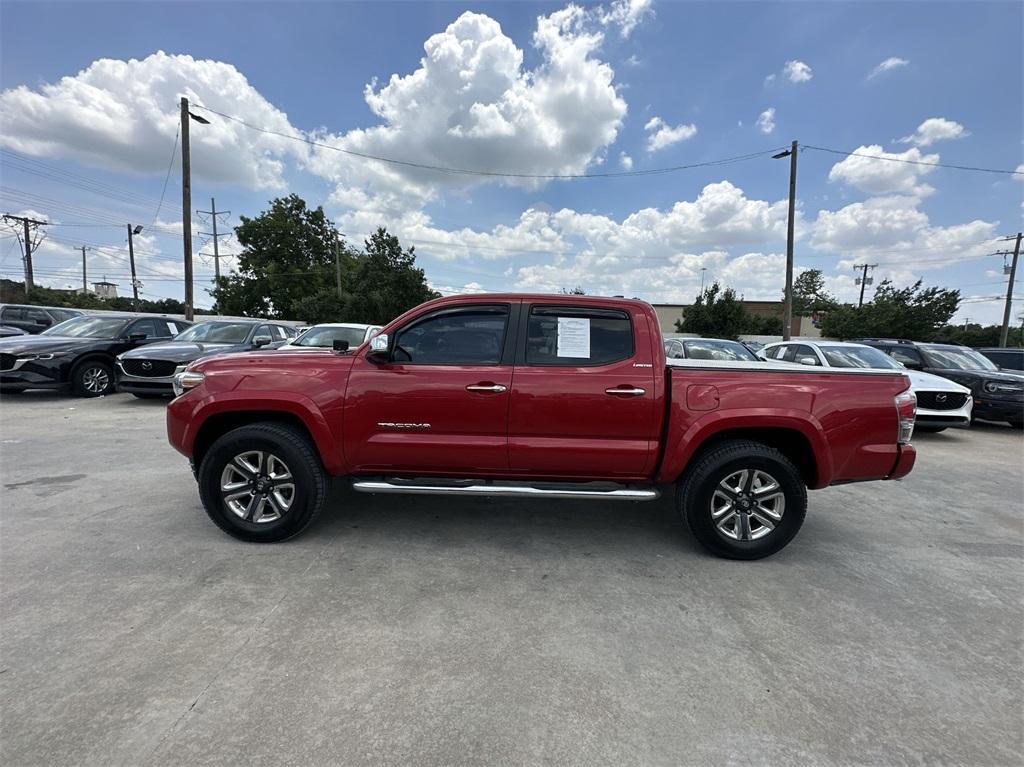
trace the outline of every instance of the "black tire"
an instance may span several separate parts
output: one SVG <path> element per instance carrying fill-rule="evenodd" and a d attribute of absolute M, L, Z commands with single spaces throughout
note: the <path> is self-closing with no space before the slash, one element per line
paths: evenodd
<path fill-rule="evenodd" d="M 266 422 L 240 427 L 219 437 L 205 454 L 197 475 L 201 500 L 210 519 L 226 533 L 241 540 L 262 543 L 279 542 L 297 535 L 310 525 L 321 511 L 326 499 L 326 474 L 321 462 L 305 434 L 288 425 Z M 260 522 L 247 521 L 231 509 L 221 495 L 221 477 L 230 462 L 247 451 L 260 451 L 271 454 L 286 465 L 294 484 L 293 495 L 288 509 L 274 521 Z"/>
<path fill-rule="evenodd" d="M 806 486 L 797 469 L 787 457 L 777 450 L 757 442 L 741 440 L 723 442 L 697 457 L 677 486 L 677 507 L 695 538 L 709 551 L 719 557 L 741 560 L 755 560 L 774 554 L 786 546 L 798 532 L 804 520 L 807 503 Z M 763 472 L 775 480 L 784 499 L 784 509 L 772 528 L 763 525 L 751 515 L 743 515 L 747 521 L 745 534 L 763 536 L 748 540 L 737 540 L 719 530 L 712 515 L 712 505 L 721 483 L 743 470 Z M 740 515 L 734 514 L 734 528 L 740 525 Z M 757 532 L 763 528 L 767 530 L 762 534 Z"/>
<path fill-rule="evenodd" d="M 91 398 L 114 393 L 115 389 L 115 381 L 114 372 L 110 364 L 99 359 L 81 361 L 72 371 L 71 380 L 74 391 L 78 396 Z M 102 388 L 96 389 L 95 381 L 104 382 Z"/>
<path fill-rule="evenodd" d="M 936 426 L 922 425 L 918 424 L 920 425 L 915 425 L 915 431 L 922 433 L 940 433 L 944 431 L 949 427 L 945 426 Z"/>
<path fill-rule="evenodd" d="M 132 392 L 133 396 L 137 398 L 147 400 L 158 399 L 162 399 L 167 396 L 162 394 L 156 393 L 146 393 Z"/>

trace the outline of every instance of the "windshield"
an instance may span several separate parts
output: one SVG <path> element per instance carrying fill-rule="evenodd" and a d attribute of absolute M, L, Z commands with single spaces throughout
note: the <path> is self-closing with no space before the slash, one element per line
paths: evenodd
<path fill-rule="evenodd" d="M 110 318 L 82 316 L 66 320 L 51 327 L 44 331 L 39 335 L 48 335 L 83 338 L 114 339 L 120 336 L 129 320 L 122 318 Z"/>
<path fill-rule="evenodd" d="M 829 346 L 819 345 L 818 347 L 830 366 L 885 369 L 902 369 L 902 365 L 881 351 L 873 347 L 843 346 Z"/>
<path fill-rule="evenodd" d="M 935 348 L 920 347 L 922 352 L 929 367 L 945 369 L 977 370 L 998 371 L 998 366 L 981 354 L 970 349 L 962 347 L 941 349 Z"/>
<path fill-rule="evenodd" d="M 343 340 L 348 342 L 350 349 L 362 344 L 366 329 L 360 328 L 328 327 L 313 327 L 308 330 L 299 338 L 292 342 L 292 346 L 315 347 L 321 347 L 332 348 L 334 340 Z"/>
<path fill-rule="evenodd" d="M 207 343 L 236 344 L 244 342 L 253 326 L 253 323 L 227 322 L 204 322 L 192 326 L 176 336 L 174 341 L 186 341 Z"/>
<path fill-rule="evenodd" d="M 760 361 L 758 357 L 740 343 L 726 340 L 696 339 L 683 342 L 687 358 L 709 360 L 740 361 Z"/>

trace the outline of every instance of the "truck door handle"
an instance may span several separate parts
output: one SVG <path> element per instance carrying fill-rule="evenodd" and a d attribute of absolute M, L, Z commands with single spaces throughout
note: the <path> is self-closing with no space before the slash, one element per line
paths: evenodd
<path fill-rule="evenodd" d="M 465 387 L 467 391 L 500 393 L 506 391 L 507 387 L 499 384 L 490 384 L 480 383 L 482 384 L 469 385 Z"/>
<path fill-rule="evenodd" d="M 610 388 L 605 390 L 606 394 L 614 396 L 642 396 L 647 392 L 642 388 L 624 388 Z"/>

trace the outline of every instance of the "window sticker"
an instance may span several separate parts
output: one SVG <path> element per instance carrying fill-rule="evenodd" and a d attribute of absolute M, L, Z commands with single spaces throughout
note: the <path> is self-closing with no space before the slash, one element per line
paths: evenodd
<path fill-rule="evenodd" d="M 557 335 L 557 356 L 569 358 L 590 358 L 590 318 L 559 317 Z"/>

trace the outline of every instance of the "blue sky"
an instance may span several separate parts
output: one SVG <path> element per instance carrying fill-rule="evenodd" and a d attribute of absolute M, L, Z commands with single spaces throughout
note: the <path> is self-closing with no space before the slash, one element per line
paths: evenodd
<path fill-rule="evenodd" d="M 81 284 L 79 243 L 89 245 L 90 277 L 107 275 L 129 293 L 122 220 L 148 226 L 136 242 L 145 295 L 180 297 L 180 174 L 175 161 L 159 216 L 156 212 L 174 142 L 178 94 L 254 124 L 354 151 L 441 166 L 541 175 L 638 171 L 738 157 L 786 145 L 791 141 L 867 155 L 1013 170 L 1024 162 L 1022 54 L 1017 41 L 1024 19 L 1020 3 L 676 3 L 619 0 L 575 9 L 559 3 L 4 3 L 0 8 L 0 206 L 6 212 L 32 211 L 55 222 L 35 261 L 41 283 Z M 752 298 L 776 298 L 782 286 L 788 163 L 767 157 L 650 176 L 516 181 L 405 169 L 258 133 L 209 113 L 212 126 L 193 125 L 193 207 L 206 209 L 211 196 L 233 216 L 257 214 L 271 197 L 293 191 L 326 208 L 353 240 L 382 223 L 416 246 L 431 283 L 444 291 L 511 289 L 551 290 L 579 284 L 591 292 L 625 293 L 657 302 L 691 301 L 705 272 Z M 797 266 L 823 268 L 834 291 L 847 300 L 856 296 L 852 263 L 879 262 L 875 277 L 959 287 L 970 299 L 958 317 L 997 322 L 1005 283 L 996 238 L 1020 229 L 1024 176 L 971 172 L 806 150 L 799 155 Z M 0 238 L 0 273 L 21 279 L 17 240 Z M 208 279 L 213 266 L 201 258 L 196 275 Z"/>

